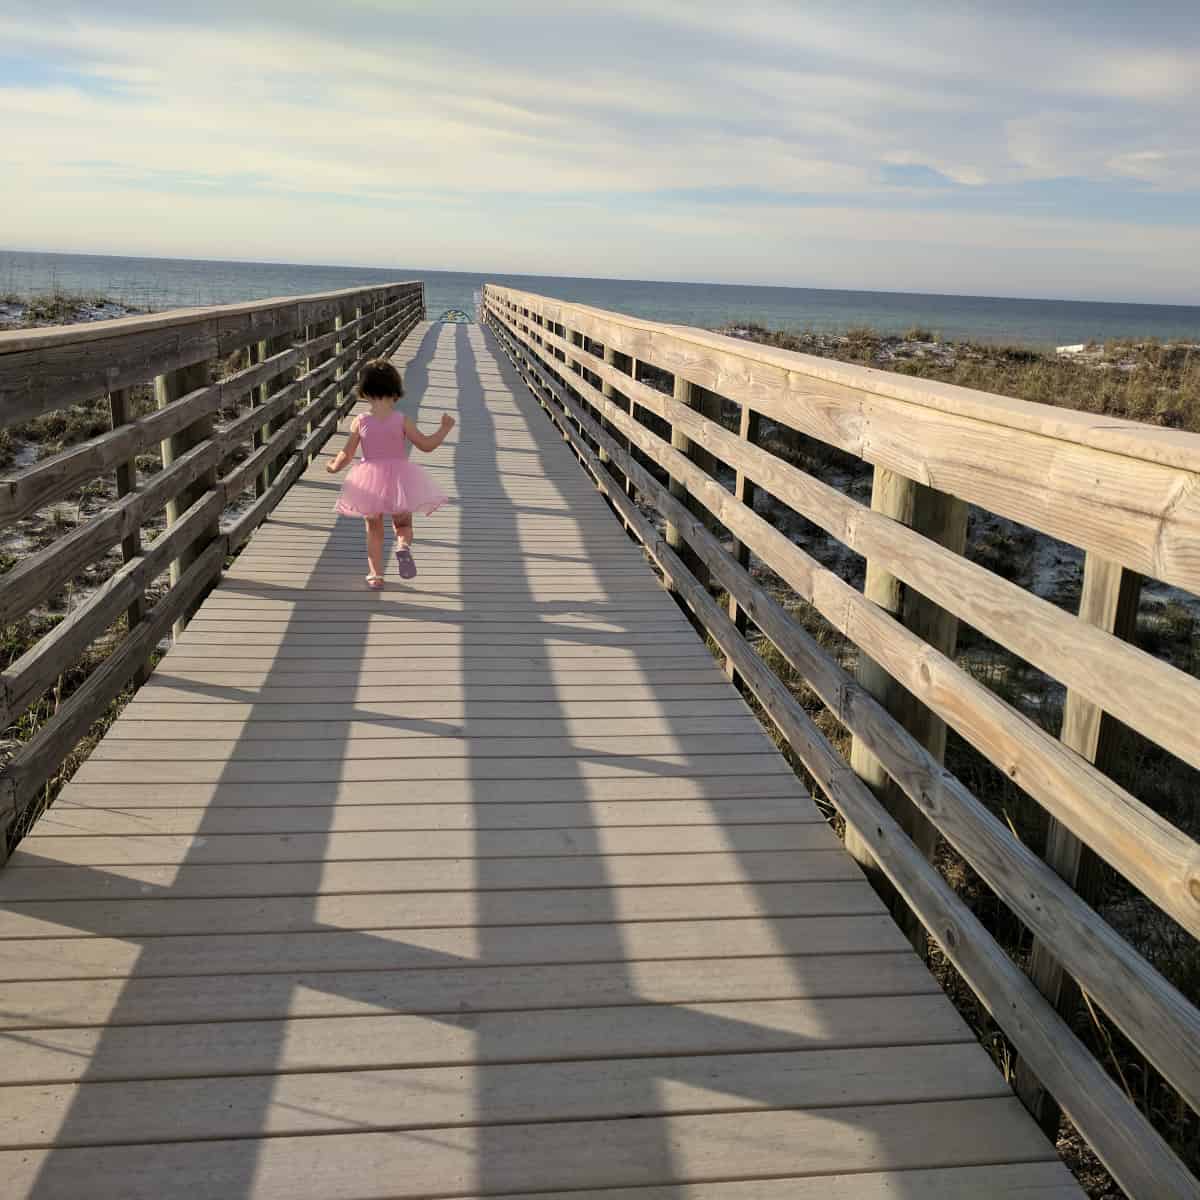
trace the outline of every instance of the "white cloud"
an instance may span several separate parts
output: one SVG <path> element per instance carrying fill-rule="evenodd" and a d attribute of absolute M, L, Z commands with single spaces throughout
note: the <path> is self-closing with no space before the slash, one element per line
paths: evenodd
<path fill-rule="evenodd" d="M 55 23 L 0 18 L 0 41 L 55 70 L 55 84 L 0 85 L 5 122 L 0 171 L 22 181 L 8 196 L 0 243 L 117 251 L 359 261 L 383 244 L 414 265 L 488 265 L 519 269 L 811 281 L 814 273 L 848 271 L 844 284 L 985 290 L 1010 269 L 1009 293 L 1046 263 L 1113 293 L 1129 279 L 1129 254 L 1149 256 L 1138 276 L 1164 291 L 1180 287 L 1178 250 L 1192 226 L 1144 228 L 1134 214 L 1097 227 L 1066 211 L 1038 223 L 968 207 L 949 187 L 925 204 L 924 167 L 972 194 L 1071 176 L 1103 189 L 1200 190 L 1200 154 L 1194 148 L 1199 55 L 1155 34 L 1079 21 L 1060 9 L 1056 20 L 1023 5 L 932 10 L 876 5 L 848 15 L 844 5 L 747 0 L 735 6 L 703 0 L 562 5 L 523 0 L 465 9 L 386 0 L 345 0 L 341 6 L 212 0 L 192 18 L 131 0 L 113 0 L 103 20 L 81 4 Z M 717 202 L 728 190 L 776 194 L 748 211 Z M 886 167 L 912 168 L 912 181 L 881 200 Z M 930 246 L 955 249 L 932 262 Z"/>

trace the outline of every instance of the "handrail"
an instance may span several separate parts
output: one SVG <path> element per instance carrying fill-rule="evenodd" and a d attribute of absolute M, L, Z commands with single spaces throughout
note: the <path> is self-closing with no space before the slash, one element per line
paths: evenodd
<path fill-rule="evenodd" d="M 0 333 L 0 430 L 55 410 L 108 397 L 111 431 L 19 469 L 0 470 L 0 529 L 98 483 L 112 489 L 110 502 L 90 513 L 81 508 L 77 525 L 21 558 L 0 580 L 0 623 L 17 622 L 57 595 L 84 570 L 119 547 L 124 564 L 67 616 L 43 634 L 0 674 L 0 714 L 9 726 L 38 703 L 101 636 L 112 640 L 111 653 L 39 725 L 0 772 L 0 863 L 15 821 L 27 824 L 58 784 L 77 745 L 123 691 L 139 682 L 162 636 L 179 630 L 235 552 L 298 478 L 353 403 L 352 382 L 362 360 L 391 353 L 424 315 L 424 289 L 420 281 L 140 316 L 80 325 Z M 139 475 L 136 457 L 161 446 L 161 469 Z M 142 535 L 165 510 L 167 526 L 147 543 Z M 166 591 L 152 587 L 169 570 Z M 232 371 L 217 363 L 236 358 Z"/>
<path fill-rule="evenodd" d="M 1017 1090 L 1046 1124 L 1058 1119 L 1049 1092 L 1131 1196 L 1199 1196 L 1200 1185 L 1063 1021 L 1074 980 L 1196 1111 L 1200 1109 L 1200 1012 L 1092 909 L 1084 870 L 1088 846 L 1193 935 L 1200 935 L 1200 845 L 1108 778 L 1102 768 L 1110 713 L 1187 762 L 1200 765 L 1200 682 L 1118 637 L 1137 599 L 1139 571 L 1200 594 L 1200 438 L 786 352 L 699 330 L 668 326 L 488 284 L 482 300 L 488 324 L 632 532 L 641 538 L 673 588 L 847 822 L 847 845 L 889 892 L 918 943 L 931 935 L 995 1018 L 1021 1056 Z M 968 502 L 1085 548 L 1087 569 L 1080 615 L 1070 615 L 962 557 Z M 959 618 L 1067 685 L 1067 713 L 1060 739 L 1042 730 L 955 663 L 953 642 Z M 1049 863 L 1037 855 L 941 764 L 949 725 L 1050 813 Z M 1029 978 L 1012 962 L 929 861 L 942 835 L 1037 938 Z M 757 444 L 759 418 L 855 455 L 875 467 L 870 509 Z M 756 487 L 783 502 L 868 560 L 865 594 L 813 558 L 753 509 Z M 859 649 L 858 679 L 849 676 L 747 569 L 750 554 Z M 856 741 L 847 764 L 745 638 L 748 622 L 795 670 Z M 663 537 L 629 498 L 635 489 L 667 522 Z M 730 402 L 741 411 L 737 434 L 719 418 Z M 728 593 L 728 612 L 712 598 L 708 582 Z M 733 492 L 713 475 L 717 463 L 735 480 Z M 717 535 L 723 526 L 733 540 L 732 554 Z"/>

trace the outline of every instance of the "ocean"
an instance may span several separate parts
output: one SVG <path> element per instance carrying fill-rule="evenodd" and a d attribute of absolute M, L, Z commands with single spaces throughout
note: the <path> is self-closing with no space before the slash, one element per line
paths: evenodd
<path fill-rule="evenodd" d="M 473 313 L 475 296 L 485 280 L 653 320 L 712 328 L 754 321 L 770 328 L 834 332 L 862 325 L 897 334 L 919 326 L 951 339 L 1043 347 L 1126 338 L 1200 341 L 1200 306 L 1134 304 L 627 280 L 348 267 L 33 253 L 0 250 L 0 294 L 32 295 L 58 290 L 73 294 L 104 295 L 146 309 L 216 304 L 308 293 L 408 279 L 424 280 L 427 311 L 433 319 L 454 308 Z"/>

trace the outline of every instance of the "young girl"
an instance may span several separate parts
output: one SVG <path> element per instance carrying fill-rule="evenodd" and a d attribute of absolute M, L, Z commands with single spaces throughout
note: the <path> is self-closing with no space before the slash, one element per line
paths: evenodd
<path fill-rule="evenodd" d="M 395 402 L 404 394 L 400 373 L 389 361 L 377 359 L 366 362 L 359 372 L 358 385 L 359 396 L 370 403 L 370 412 L 355 416 L 347 444 L 325 468 L 332 474 L 341 471 L 353 458 L 361 442 L 364 458 L 350 470 L 335 508 L 339 514 L 365 517 L 368 565 L 367 586 L 374 590 L 383 588 L 382 561 L 384 533 L 383 514 L 390 514 L 397 541 L 396 558 L 400 578 L 411 579 L 418 573 L 411 552 L 413 512 L 431 514 L 448 499 L 424 468 L 408 460 L 408 442 L 427 454 L 440 446 L 456 422 L 448 415 L 443 415 L 438 431 L 431 435 L 422 434 L 413 422 L 395 410 Z"/>

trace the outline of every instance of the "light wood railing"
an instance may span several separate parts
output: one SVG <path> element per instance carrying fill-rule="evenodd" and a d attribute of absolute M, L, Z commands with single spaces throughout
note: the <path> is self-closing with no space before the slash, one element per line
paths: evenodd
<path fill-rule="evenodd" d="M 8 840 L 48 801 L 74 748 L 121 693 L 141 680 L 163 636 L 180 629 L 233 554 L 291 487 L 353 402 L 353 376 L 365 358 L 389 354 L 424 315 L 423 284 L 407 282 L 387 286 L 0 334 L 0 430 L 49 414 L 107 400 L 112 430 L 22 467 L 0 470 L 0 528 L 19 532 L 21 521 L 64 501 L 74 503 L 76 519 L 40 547 L 23 548 L 0 579 L 0 624 L 7 626 L 40 612 L 49 628 L 0 675 L 0 705 L 4 726 L 24 725 L 26 733 L 0 774 L 0 863 Z M 85 570 L 101 563 L 119 547 L 121 564 L 81 602 L 63 616 L 61 600 Z M 112 650 L 67 697 L 57 684 L 101 638 Z"/>
<path fill-rule="evenodd" d="M 889 898 L 918 948 L 931 936 L 1007 1036 L 1019 1057 L 1014 1084 L 1027 1105 L 1052 1130 L 1061 1107 L 1129 1195 L 1147 1200 L 1200 1195 L 1199 1183 L 1067 1023 L 1079 994 L 1121 1030 L 1194 1111 L 1200 1109 L 1200 1011 L 1094 911 L 1096 861 L 1108 864 L 1193 938 L 1200 935 L 1200 845 L 1109 777 L 1104 768 L 1118 722 L 1192 767 L 1200 766 L 1200 680 L 1129 644 L 1142 574 L 1200 595 L 1200 437 L 1034 404 L 779 350 L 695 329 L 663 325 L 489 285 L 482 301 L 487 322 L 631 532 L 643 542 L 671 587 L 724 655 L 728 671 L 755 699 L 846 823 L 847 845 Z M 969 504 L 1080 547 L 1086 555 L 1079 614 L 1065 611 L 963 556 Z M 1060 736 L 1037 725 L 955 661 L 955 639 L 960 620 L 1066 687 Z M 1050 835 L 1040 856 L 942 764 L 948 726 L 1048 813 Z M 942 837 L 1033 935 L 1027 974 L 998 943 L 930 859 Z M 763 419 L 783 432 L 845 451 L 874 467 L 869 507 L 759 444 Z M 867 560 L 863 591 L 817 560 L 756 511 L 753 495 L 762 490 Z M 769 643 L 854 739 L 849 757 L 840 754 L 758 651 Z M 859 651 L 854 676 L 804 629 L 763 575 L 809 604 Z M 666 521 L 663 534 L 632 499 L 635 494 Z"/>

